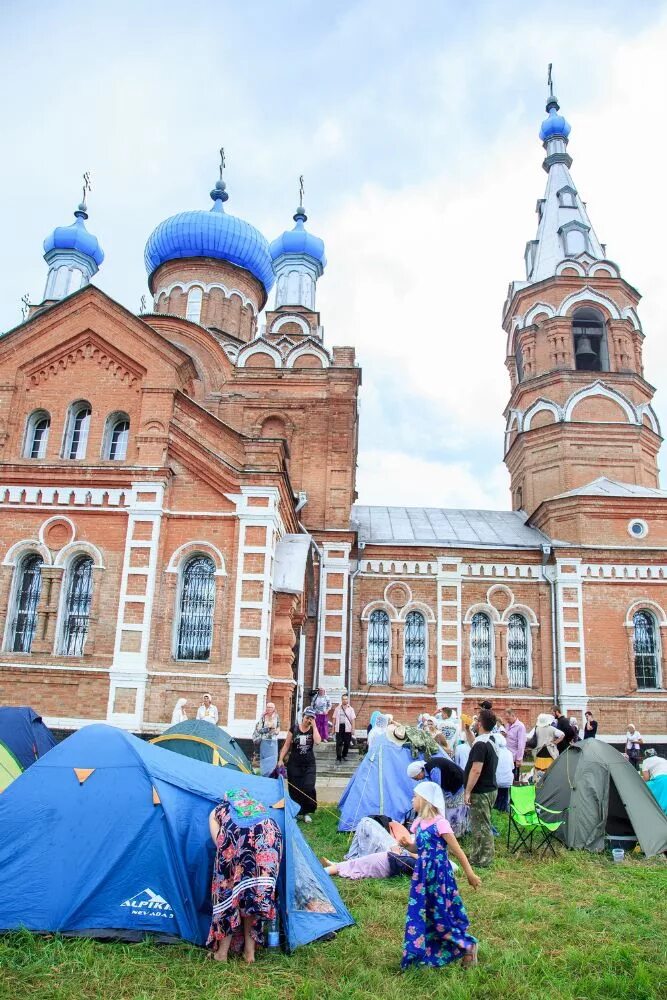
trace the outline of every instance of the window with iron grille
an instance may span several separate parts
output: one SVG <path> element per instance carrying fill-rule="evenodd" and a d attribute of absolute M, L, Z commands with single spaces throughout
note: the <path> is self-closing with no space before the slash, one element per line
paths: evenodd
<path fill-rule="evenodd" d="M 15 652 L 29 653 L 36 629 L 37 619 L 37 611 L 41 589 L 41 571 L 43 560 L 39 555 L 30 555 L 25 558 L 20 565 L 16 596 L 15 611 L 12 627 L 11 649 Z"/>
<path fill-rule="evenodd" d="M 493 654 L 492 643 L 492 628 L 489 616 L 482 612 L 478 612 L 473 615 L 471 623 L 470 652 L 471 685 L 477 687 L 491 687 L 493 674 L 492 663 Z"/>
<path fill-rule="evenodd" d="M 404 631 L 404 684 L 409 685 L 425 685 L 427 676 L 426 663 L 426 625 L 424 615 L 418 611 L 412 611 L 406 616 Z"/>
<path fill-rule="evenodd" d="M 66 593 L 61 645 L 61 654 L 67 656 L 83 656 L 85 642 L 89 631 L 93 581 L 93 560 L 87 555 L 78 558 L 72 563 L 66 579 Z"/>
<path fill-rule="evenodd" d="M 389 645 L 390 623 L 388 613 L 382 610 L 375 610 L 370 615 L 368 631 L 367 660 L 367 679 L 369 684 L 387 684 L 389 680 Z"/>
<path fill-rule="evenodd" d="M 179 612 L 177 639 L 177 658 L 187 660 L 208 660 L 211 652 L 213 629 L 213 617 L 215 598 L 215 565 L 208 556 L 199 555 L 189 560 L 183 568 Z"/>
<path fill-rule="evenodd" d="M 652 614 L 643 610 L 635 613 L 633 617 L 633 641 L 637 687 L 641 689 L 653 689 L 659 687 L 659 643 L 655 620 Z"/>
<path fill-rule="evenodd" d="M 40 459 L 45 457 L 50 427 L 50 417 L 47 412 L 40 410 L 31 414 L 28 420 L 27 431 L 24 450 L 23 457 L 34 459 Z"/>
<path fill-rule="evenodd" d="M 530 651 L 528 625 L 525 618 L 519 614 L 513 614 L 509 617 L 507 632 L 508 671 L 510 687 L 523 688 L 528 687 L 530 682 Z"/>

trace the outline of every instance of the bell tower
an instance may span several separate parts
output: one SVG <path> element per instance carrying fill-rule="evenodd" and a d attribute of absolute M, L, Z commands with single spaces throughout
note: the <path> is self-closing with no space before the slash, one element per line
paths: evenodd
<path fill-rule="evenodd" d="M 644 377 L 642 350 L 644 337 L 637 311 L 640 294 L 622 277 L 618 265 L 608 258 L 605 245 L 599 242 L 570 172 L 572 161 L 567 149 L 571 126 L 560 113 L 559 104 L 551 89 L 540 134 L 546 155 L 542 165 L 548 177 L 544 197 L 537 202 L 538 234 L 525 248 L 526 279 L 510 284 L 502 321 L 507 335 L 506 365 L 510 374 L 511 394 L 506 410 L 505 461 L 511 477 L 512 507 L 533 514 L 543 501 L 605 477 L 621 483 L 654 488 L 658 486 L 657 457 L 661 441 L 659 424 L 651 405 L 654 389 Z"/>

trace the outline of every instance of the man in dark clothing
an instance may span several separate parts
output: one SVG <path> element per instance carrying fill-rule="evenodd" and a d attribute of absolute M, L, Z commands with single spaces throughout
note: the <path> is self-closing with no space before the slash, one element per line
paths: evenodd
<path fill-rule="evenodd" d="M 591 738 L 595 738 L 596 736 L 598 726 L 598 722 L 593 719 L 593 715 L 591 711 L 586 711 L 585 716 L 584 739 Z"/>
<path fill-rule="evenodd" d="M 441 786 L 444 793 L 454 794 L 460 790 L 464 782 L 464 771 L 443 753 L 426 758 L 425 762 L 417 761 L 408 766 L 408 775 L 418 782 L 425 779 L 437 781 Z"/>
<path fill-rule="evenodd" d="M 480 709 L 477 722 L 478 735 L 472 745 L 464 774 L 465 801 L 470 807 L 472 847 L 468 854 L 471 865 L 482 867 L 490 866 L 494 858 L 494 843 L 491 812 L 497 796 L 496 774 L 498 758 L 492 732 L 496 724 L 496 717 L 493 712 L 487 709 Z"/>
<path fill-rule="evenodd" d="M 564 733 L 564 738 L 557 744 L 557 748 L 559 755 L 563 753 L 572 742 L 576 740 L 576 735 L 567 717 L 563 714 L 558 706 L 554 706 L 552 712 L 555 718 L 555 727 Z"/>

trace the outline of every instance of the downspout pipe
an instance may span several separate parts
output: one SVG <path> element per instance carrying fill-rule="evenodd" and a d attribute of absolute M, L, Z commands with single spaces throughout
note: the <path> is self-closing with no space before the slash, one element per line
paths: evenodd
<path fill-rule="evenodd" d="M 560 677 L 561 673 L 560 652 L 560 645 L 558 641 L 558 632 L 560 625 L 560 619 L 558 610 L 557 565 L 547 562 L 553 555 L 553 548 L 545 543 L 542 547 L 542 563 L 550 588 L 551 622 L 552 657 L 552 686 L 555 705 L 560 705 Z"/>

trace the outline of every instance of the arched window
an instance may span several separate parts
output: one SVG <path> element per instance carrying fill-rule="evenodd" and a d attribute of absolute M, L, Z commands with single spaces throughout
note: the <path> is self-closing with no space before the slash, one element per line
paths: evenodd
<path fill-rule="evenodd" d="M 478 612 L 473 615 L 471 623 L 470 652 L 471 685 L 475 687 L 492 687 L 493 669 L 492 628 L 489 616 L 483 612 Z"/>
<path fill-rule="evenodd" d="M 203 292 L 202 288 L 196 286 L 191 288 L 188 294 L 186 312 L 186 319 L 195 323 L 200 323 L 203 296 Z"/>
<path fill-rule="evenodd" d="M 33 459 L 41 459 L 45 457 L 50 427 L 50 415 L 45 410 L 36 410 L 28 418 L 23 457 Z"/>
<path fill-rule="evenodd" d="M 39 603 L 41 588 L 41 570 L 43 561 L 40 555 L 30 554 L 19 564 L 15 603 L 14 616 L 12 624 L 11 651 L 30 653 L 37 622 L 37 608 Z"/>
<path fill-rule="evenodd" d="M 89 631 L 93 580 L 93 560 L 88 556 L 80 556 L 72 562 L 65 581 L 65 603 L 63 613 L 63 624 L 60 651 L 63 656 L 83 656 L 85 642 Z"/>
<path fill-rule="evenodd" d="M 126 458 L 129 435 L 130 421 L 126 413 L 114 413 L 107 418 L 103 447 L 103 458 L 120 462 Z"/>
<path fill-rule="evenodd" d="M 633 642 L 637 687 L 641 689 L 654 689 L 659 687 L 659 662 L 660 656 L 659 641 L 655 619 L 651 613 L 642 610 L 635 613 L 633 617 Z"/>
<path fill-rule="evenodd" d="M 519 614 L 513 614 L 508 618 L 507 639 L 507 647 L 509 687 L 524 688 L 530 686 L 530 645 L 528 625 L 525 618 Z"/>
<path fill-rule="evenodd" d="M 211 652 L 213 628 L 213 615 L 215 599 L 215 565 L 210 557 L 198 555 L 189 560 L 184 566 L 182 574 L 177 635 L 177 658 L 187 660 L 208 660 Z"/>
<path fill-rule="evenodd" d="M 87 441 L 91 415 L 91 405 L 85 401 L 79 401 L 70 407 L 68 415 L 63 452 L 63 457 L 69 459 L 85 459 Z"/>
<path fill-rule="evenodd" d="M 581 308 L 574 313 L 572 322 L 575 365 L 576 370 L 589 371 L 607 371 L 609 367 L 608 347 L 603 317 L 598 311 L 590 308 Z"/>
<path fill-rule="evenodd" d="M 389 643 L 390 625 L 388 613 L 383 610 L 374 610 L 370 615 L 368 631 L 367 658 L 367 679 L 369 684 L 387 684 L 389 680 Z"/>
<path fill-rule="evenodd" d="M 404 684 L 409 685 L 425 685 L 427 677 L 426 662 L 426 622 L 423 614 L 418 611 L 412 611 L 406 616 L 404 634 Z"/>

